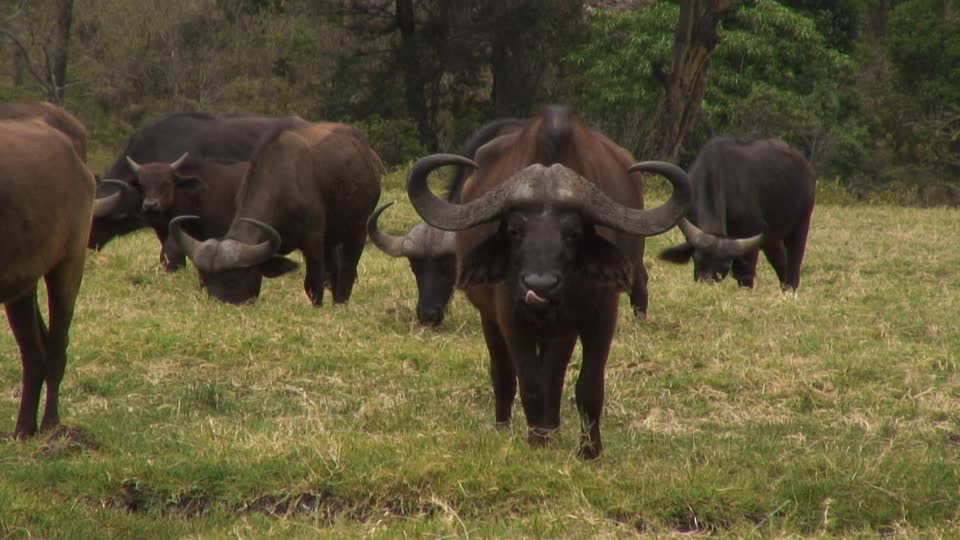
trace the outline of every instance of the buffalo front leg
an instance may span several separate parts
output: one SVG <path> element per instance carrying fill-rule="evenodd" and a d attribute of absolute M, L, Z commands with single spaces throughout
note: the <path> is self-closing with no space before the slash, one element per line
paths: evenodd
<path fill-rule="evenodd" d="M 743 256 L 734 258 L 732 262 L 732 273 L 739 286 L 745 288 L 753 288 L 755 280 L 756 267 L 759 256 L 759 251 L 754 251 Z"/>
<path fill-rule="evenodd" d="M 5 304 L 6 315 L 20 351 L 23 375 L 20 406 L 14 432 L 14 438 L 24 438 L 34 435 L 37 430 L 37 413 L 42 386 L 46 373 L 46 332 L 38 309 L 36 285 L 30 291 L 17 299 Z"/>
<path fill-rule="evenodd" d="M 531 440 L 543 435 L 544 440 L 534 440 L 535 443 L 546 443 L 551 435 L 560 425 L 560 410 L 562 402 L 562 392 L 567 368 L 573 353 L 577 338 L 576 334 L 569 335 L 541 341 L 539 350 L 540 368 L 544 399 L 542 415 L 537 426 L 531 425 Z M 541 432 L 536 431 L 539 426 Z"/>
<path fill-rule="evenodd" d="M 184 266 L 186 258 L 178 243 L 169 235 L 166 227 L 154 229 L 161 245 L 160 258 L 161 265 L 166 272 L 173 272 Z"/>
<path fill-rule="evenodd" d="M 576 386 L 576 400 L 582 426 L 582 432 L 579 456 L 585 459 L 596 459 L 601 453 L 603 448 L 600 427 L 600 422 L 604 401 L 605 368 L 616 323 L 616 298 L 612 301 L 605 299 L 606 306 L 597 311 L 598 316 L 581 333 L 583 359 L 579 377 Z"/>
<path fill-rule="evenodd" d="M 645 267 L 641 261 L 636 266 L 634 272 L 632 289 L 630 293 L 630 299 L 634 315 L 640 319 L 645 319 L 647 314 L 648 302 L 648 274 Z"/>
<path fill-rule="evenodd" d="M 513 403 L 515 399 L 517 388 L 516 375 L 505 340 L 499 328 L 495 322 L 484 318 L 481 322 L 484 335 L 490 357 L 490 375 L 493 388 L 495 405 L 495 420 L 497 428 L 506 427 L 510 423 Z"/>

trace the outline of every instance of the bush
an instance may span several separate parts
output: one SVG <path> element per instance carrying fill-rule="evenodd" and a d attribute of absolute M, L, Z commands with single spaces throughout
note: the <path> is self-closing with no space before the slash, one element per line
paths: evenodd
<path fill-rule="evenodd" d="M 396 166 L 418 158 L 426 153 L 424 146 L 419 142 L 417 128 L 413 120 L 409 118 L 384 118 L 378 115 L 373 115 L 361 120 L 350 122 L 354 126 L 364 131 L 371 145 L 387 166 Z"/>

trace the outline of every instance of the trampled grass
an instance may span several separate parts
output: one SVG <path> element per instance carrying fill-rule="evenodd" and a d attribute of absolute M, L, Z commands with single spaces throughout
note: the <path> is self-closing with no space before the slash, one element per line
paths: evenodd
<path fill-rule="evenodd" d="M 755 291 L 741 291 L 730 280 L 713 287 L 693 283 L 690 268 L 666 265 L 653 255 L 680 237 L 676 231 L 648 240 L 651 306 L 647 321 L 636 321 L 623 308 L 609 363 L 604 424 L 605 454 L 594 463 L 575 457 L 579 426 L 573 401 L 579 350 L 567 378 L 561 433 L 545 450 L 528 447 L 520 405 L 512 430 L 495 431 L 486 353 L 475 310 L 458 294 L 441 329 L 423 329 L 414 323 L 415 286 L 406 264 L 367 247 L 350 304 L 312 308 L 302 290 L 303 271 L 266 283 L 256 305 L 237 307 L 213 302 L 199 289 L 193 267 L 171 275 L 159 271 L 157 241 L 147 231 L 126 237 L 89 256 L 63 387 L 61 418 L 74 430 L 63 437 L 0 442 L 0 537 L 99 538 L 232 537 L 623 537 L 649 535 L 747 537 L 883 535 L 954 536 L 960 526 L 960 331 L 954 322 L 960 307 L 960 254 L 950 242 L 960 225 L 960 214 L 942 209 L 818 206 L 799 293 L 781 293 L 771 268 L 762 260 Z M 0 430 L 12 432 L 21 370 L 14 341 L 7 330 L 0 334 Z M 416 221 L 405 195 L 394 186 L 382 198 L 400 202 L 383 216 L 384 227 L 396 232 Z"/>

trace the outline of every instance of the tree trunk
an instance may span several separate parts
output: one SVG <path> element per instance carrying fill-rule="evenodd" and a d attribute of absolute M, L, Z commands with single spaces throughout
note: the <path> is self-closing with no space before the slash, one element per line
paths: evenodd
<path fill-rule="evenodd" d="M 414 0 L 396 0 L 396 21 L 401 37 L 401 42 L 398 52 L 398 60 L 403 70 L 405 102 L 408 113 L 414 119 L 417 125 L 420 142 L 426 146 L 430 151 L 434 151 L 438 146 L 437 134 L 428 102 L 428 90 L 424 73 L 424 68 L 420 59 L 421 51 L 416 28 Z"/>
<path fill-rule="evenodd" d="M 63 105 L 66 81 L 68 49 L 72 20 L 73 0 L 57 0 L 56 10 L 57 18 L 57 29 L 54 41 L 52 55 L 52 63 L 49 74 L 48 99 L 56 103 Z"/>
<path fill-rule="evenodd" d="M 23 83 L 25 64 L 25 60 L 22 52 L 15 42 L 12 51 L 12 62 L 13 66 L 12 83 L 14 87 L 20 87 Z"/>
<path fill-rule="evenodd" d="M 721 18 L 729 7 L 729 0 L 681 0 L 679 20 L 676 28 L 672 64 L 670 72 L 664 72 L 663 66 L 654 65 L 654 72 L 663 86 L 654 114 L 651 128 L 639 151 L 639 158 L 644 160 L 655 159 L 675 161 L 685 138 L 695 126 L 700 113 L 701 103 L 706 90 L 707 75 L 710 57 L 718 42 L 717 28 Z"/>

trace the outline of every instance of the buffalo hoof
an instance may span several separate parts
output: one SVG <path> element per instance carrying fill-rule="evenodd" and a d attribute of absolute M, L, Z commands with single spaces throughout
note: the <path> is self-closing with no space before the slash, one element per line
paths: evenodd
<path fill-rule="evenodd" d="M 598 441 L 594 442 L 585 436 L 581 441 L 580 447 L 577 455 L 582 459 L 587 460 L 593 460 L 598 458 L 602 451 L 602 444 Z"/>
<path fill-rule="evenodd" d="M 540 447 L 544 447 L 551 441 L 553 433 L 556 431 L 556 428 L 547 428 L 532 426 L 528 428 L 528 442 L 531 446 Z"/>
<path fill-rule="evenodd" d="M 497 431 L 506 431 L 510 430 L 511 426 L 511 420 L 507 420 L 505 421 L 496 421 L 494 426 Z"/>

